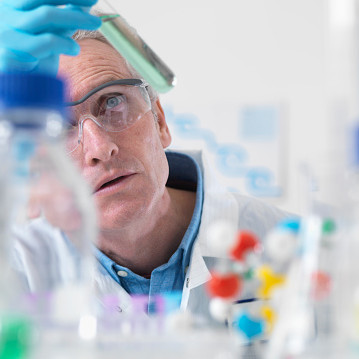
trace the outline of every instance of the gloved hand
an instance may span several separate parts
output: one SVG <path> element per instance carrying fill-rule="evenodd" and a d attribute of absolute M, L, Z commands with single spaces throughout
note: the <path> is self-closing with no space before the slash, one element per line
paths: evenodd
<path fill-rule="evenodd" d="M 86 10 L 97 2 L 97 0 L 0 0 L 0 71 L 23 71 L 47 73 L 57 75 L 60 54 L 76 56 L 79 52 L 79 45 L 71 39 L 72 34 L 78 29 L 96 30 L 101 25 L 101 21 L 98 17 L 88 14 Z"/>

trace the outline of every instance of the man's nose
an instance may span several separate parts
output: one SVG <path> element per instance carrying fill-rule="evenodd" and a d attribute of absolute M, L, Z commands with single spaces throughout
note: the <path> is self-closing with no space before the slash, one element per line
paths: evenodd
<path fill-rule="evenodd" d="M 81 130 L 83 149 L 85 157 L 85 161 L 89 164 L 93 164 L 100 161 L 104 162 L 108 161 L 115 155 L 119 152 L 118 146 L 115 141 L 115 136 L 107 131 L 100 123 L 97 119 L 91 116 L 86 116 L 81 119 Z"/>

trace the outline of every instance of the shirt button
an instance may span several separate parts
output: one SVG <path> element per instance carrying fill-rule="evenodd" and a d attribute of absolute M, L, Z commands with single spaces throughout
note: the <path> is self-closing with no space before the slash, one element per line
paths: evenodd
<path fill-rule="evenodd" d="M 117 272 L 118 276 L 122 277 L 126 277 L 128 274 L 126 271 L 122 270 L 121 270 Z"/>

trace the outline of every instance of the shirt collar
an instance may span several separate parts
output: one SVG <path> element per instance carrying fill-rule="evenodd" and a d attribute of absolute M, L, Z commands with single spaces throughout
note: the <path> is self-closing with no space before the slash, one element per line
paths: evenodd
<path fill-rule="evenodd" d="M 196 191 L 196 199 L 195 206 L 191 221 L 183 238 L 178 250 L 183 250 L 182 267 L 184 271 L 189 264 L 194 241 L 197 236 L 201 218 L 203 202 L 203 182 L 201 170 L 197 162 L 189 155 L 177 152 L 167 151 L 166 154 L 169 165 L 169 178 L 167 182 L 167 186 L 182 189 Z"/>

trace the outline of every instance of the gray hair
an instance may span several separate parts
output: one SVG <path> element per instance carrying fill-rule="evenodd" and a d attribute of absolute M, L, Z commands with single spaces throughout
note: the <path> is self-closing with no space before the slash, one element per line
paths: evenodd
<path fill-rule="evenodd" d="M 86 30 L 79 30 L 71 37 L 77 42 L 86 39 L 94 39 L 102 42 L 109 45 L 109 46 L 113 47 L 112 45 L 100 31 Z M 127 67 L 132 77 L 144 80 L 142 76 L 138 73 L 128 61 L 123 57 Z M 158 97 L 158 93 L 149 85 L 147 88 L 151 103 L 153 104 L 157 101 Z M 97 10 L 90 11 L 95 15 L 100 16 L 104 14 Z M 122 56 L 121 54 L 118 55 Z"/>

